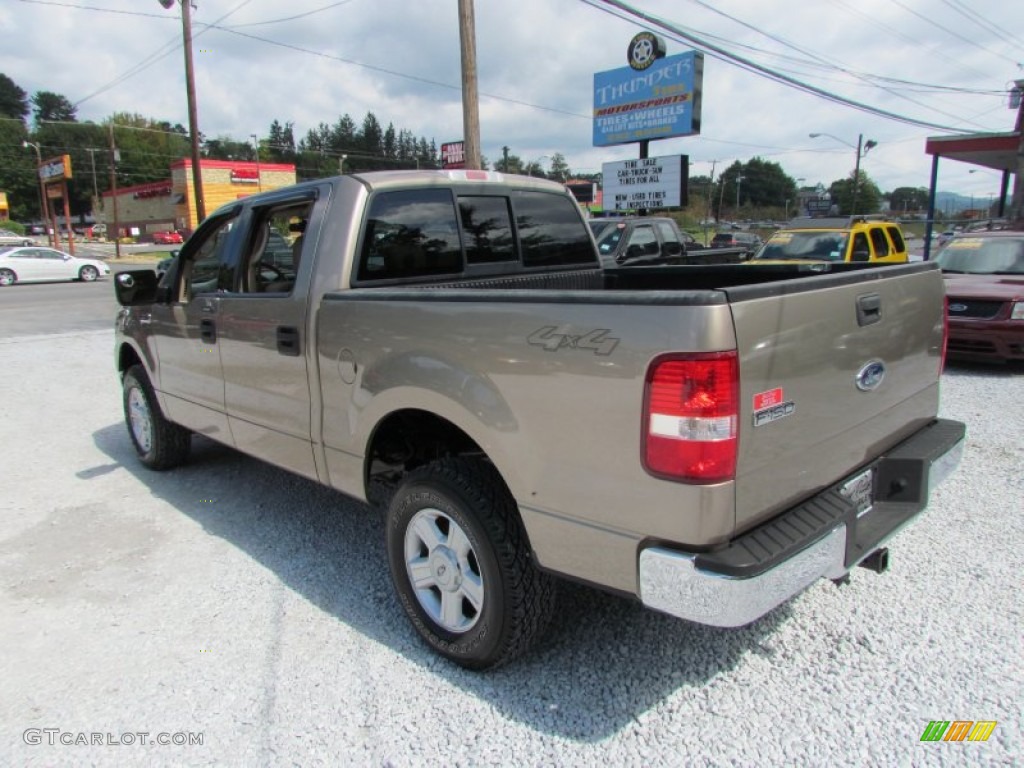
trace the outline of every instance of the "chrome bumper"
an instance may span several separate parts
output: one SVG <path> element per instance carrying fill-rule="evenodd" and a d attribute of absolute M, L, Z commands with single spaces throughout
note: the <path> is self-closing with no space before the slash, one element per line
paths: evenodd
<path fill-rule="evenodd" d="M 871 517 L 851 508 L 833 526 L 815 534 L 813 542 L 793 553 L 748 577 L 722 573 L 702 567 L 697 562 L 703 555 L 656 547 L 642 549 L 639 558 L 639 590 L 642 603 L 647 607 L 684 619 L 711 626 L 738 627 L 752 622 L 798 594 L 820 578 L 839 579 L 924 510 L 930 490 L 946 479 L 956 468 L 962 455 L 964 440 L 959 439 L 941 453 L 919 457 L 926 466 L 926 481 L 921 484 L 923 492 L 910 514 L 905 513 L 867 549 L 857 545 L 857 525 Z M 875 505 L 880 515 L 889 514 L 884 501 Z M 908 451 L 902 446 L 896 452 L 904 462 Z M 732 545 L 742 549 L 744 539 Z"/>

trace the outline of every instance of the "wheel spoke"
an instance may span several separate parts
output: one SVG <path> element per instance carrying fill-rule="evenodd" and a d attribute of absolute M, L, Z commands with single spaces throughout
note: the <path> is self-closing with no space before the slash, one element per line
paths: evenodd
<path fill-rule="evenodd" d="M 436 525 L 435 518 L 420 514 L 414 522 L 412 527 L 415 534 L 430 552 L 444 543 L 444 538 L 441 532 Z"/>
<path fill-rule="evenodd" d="M 465 533 L 461 527 L 452 522 L 450 526 L 447 542 L 447 546 L 456 554 L 461 562 L 465 560 L 468 554 L 472 551 L 472 547 Z"/>
<path fill-rule="evenodd" d="M 460 593 L 468 600 L 478 614 L 482 610 L 484 599 L 484 587 L 482 577 L 466 569 L 463 569 L 462 573 L 463 579 L 460 589 Z"/>
<path fill-rule="evenodd" d="M 407 565 L 411 583 L 414 589 L 421 590 L 437 585 L 428 559 L 423 558 L 421 559 L 407 561 Z"/>
<path fill-rule="evenodd" d="M 458 592 L 442 592 L 441 597 L 441 623 L 449 630 L 459 630 L 465 622 L 465 617 L 462 610 L 462 595 Z"/>

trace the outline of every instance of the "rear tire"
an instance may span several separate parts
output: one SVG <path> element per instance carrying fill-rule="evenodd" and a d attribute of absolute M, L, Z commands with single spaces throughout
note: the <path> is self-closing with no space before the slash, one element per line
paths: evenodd
<path fill-rule="evenodd" d="M 165 470 L 178 466 L 187 460 L 191 444 L 191 433 L 183 427 L 167 420 L 162 413 L 145 370 L 141 365 L 134 365 L 127 370 L 123 379 L 123 403 L 126 422 L 132 443 L 142 464 L 154 470 Z"/>
<path fill-rule="evenodd" d="M 479 670 L 501 666 L 527 651 L 547 627 L 554 612 L 555 580 L 534 566 L 514 500 L 494 466 L 481 461 L 447 457 L 413 471 L 394 495 L 387 513 L 387 547 L 392 580 L 401 605 L 417 631 L 434 651 L 465 668 Z"/>
<path fill-rule="evenodd" d="M 17 278 L 14 272 L 8 269 L 0 269 L 0 286 L 8 286 L 12 285 L 16 282 Z"/>

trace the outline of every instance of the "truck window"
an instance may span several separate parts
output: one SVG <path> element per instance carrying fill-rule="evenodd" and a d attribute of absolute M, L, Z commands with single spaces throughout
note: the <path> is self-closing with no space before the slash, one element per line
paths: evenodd
<path fill-rule="evenodd" d="M 476 264 L 516 260 L 508 197 L 490 196 L 460 196 L 458 200 L 461 223 L 466 245 L 466 260 L 469 265 Z"/>
<path fill-rule="evenodd" d="M 627 242 L 625 253 L 626 258 L 633 258 L 641 256 L 658 255 L 659 251 L 659 246 L 657 238 L 652 227 L 648 225 L 640 225 L 635 226 Z"/>
<path fill-rule="evenodd" d="M 891 240 L 895 251 L 901 253 L 906 251 L 906 245 L 899 227 L 895 226 L 888 226 L 885 228 Z"/>
<path fill-rule="evenodd" d="M 305 229 L 311 213 L 312 201 L 275 206 L 258 212 L 256 216 L 241 282 L 241 291 L 245 293 L 263 293 L 286 294 L 293 290 L 301 261 L 301 256 Z"/>
<path fill-rule="evenodd" d="M 517 229 L 522 251 L 522 264 L 527 267 L 546 267 L 575 264 L 598 263 L 587 227 L 574 200 L 569 196 L 529 191 L 516 191 L 512 199 Z"/>
<path fill-rule="evenodd" d="M 236 223 L 236 215 L 232 215 L 205 233 L 201 241 L 183 266 L 183 278 L 180 297 L 187 302 L 197 295 L 221 291 L 229 291 L 234 289 L 234 270 L 231 264 L 226 244 Z"/>
<path fill-rule="evenodd" d="M 451 192 L 446 189 L 420 189 L 414 190 L 379 193 L 372 199 L 368 213 L 358 274 L 359 280 L 375 280 L 458 274 L 464 269 L 454 201 Z"/>
<path fill-rule="evenodd" d="M 890 251 L 890 247 L 884 231 L 881 227 L 870 229 L 870 235 L 872 243 L 874 247 L 876 257 L 884 257 L 889 255 Z"/>

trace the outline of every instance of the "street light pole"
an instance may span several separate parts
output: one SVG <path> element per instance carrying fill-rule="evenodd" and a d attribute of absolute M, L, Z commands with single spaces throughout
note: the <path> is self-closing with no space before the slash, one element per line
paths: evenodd
<path fill-rule="evenodd" d="M 258 192 L 262 192 L 262 184 L 260 163 L 259 150 L 259 140 L 256 134 L 251 134 L 254 144 L 257 176 L 258 188 Z"/>
<path fill-rule="evenodd" d="M 827 136 L 845 145 L 855 149 L 856 154 L 853 184 L 853 191 L 850 215 L 855 215 L 857 206 L 859 191 L 859 174 L 860 160 L 864 156 L 873 148 L 877 146 L 877 142 L 873 140 L 863 141 L 863 134 L 859 134 L 856 146 L 831 134 L 814 132 L 809 134 L 809 138 L 816 138 L 822 136 Z"/>
<path fill-rule="evenodd" d="M 25 140 L 23 143 L 23 148 L 33 147 L 37 157 L 37 165 L 36 174 L 37 178 L 40 203 L 40 210 L 43 221 L 43 226 L 47 233 L 47 242 L 51 247 L 55 247 L 50 232 L 50 219 L 49 208 L 46 196 L 45 186 L 39 172 L 42 166 L 41 152 L 39 144 Z"/>
<path fill-rule="evenodd" d="M 736 203 L 737 215 L 740 207 L 740 195 L 741 183 L 745 177 L 741 174 L 737 174 L 736 181 L 737 188 L 736 193 Z"/>

